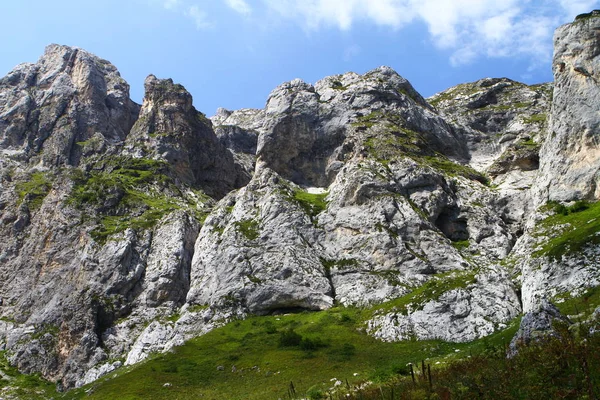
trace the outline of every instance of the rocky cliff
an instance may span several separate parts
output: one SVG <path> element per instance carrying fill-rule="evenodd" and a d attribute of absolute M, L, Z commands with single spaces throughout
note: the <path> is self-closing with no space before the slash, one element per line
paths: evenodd
<path fill-rule="evenodd" d="M 362 75 L 351 73 L 328 77 L 313 85 L 297 80 L 282 84 L 271 93 L 263 110 L 220 110 L 210 120 L 192 106 L 192 97 L 180 84 L 148 76 L 142 106 L 129 100 L 128 87 L 112 64 L 80 49 L 50 45 L 38 63 L 20 65 L 0 80 L 0 261 L 0 344 L 10 362 L 24 372 L 36 372 L 66 388 L 88 383 L 124 364 L 135 364 L 157 350 L 162 352 L 238 317 L 326 309 L 335 305 L 364 307 L 366 332 L 381 340 L 430 339 L 465 342 L 494 333 L 523 312 L 536 313 L 540 305 L 599 284 L 596 203 L 567 203 L 574 200 L 596 201 L 598 162 L 595 140 L 598 109 L 595 105 L 598 18 L 589 17 L 558 29 L 556 36 L 555 83 L 529 86 L 506 79 L 488 79 L 457 86 L 426 100 L 398 73 L 384 66 Z"/>

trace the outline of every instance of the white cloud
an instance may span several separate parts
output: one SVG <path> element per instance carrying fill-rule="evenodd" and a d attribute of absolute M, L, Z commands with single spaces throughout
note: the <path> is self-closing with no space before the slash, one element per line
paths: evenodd
<path fill-rule="evenodd" d="M 214 26 L 208 18 L 207 14 L 196 5 L 194 5 L 189 7 L 185 13 L 185 15 L 192 19 L 195 24 L 197 29 L 206 29 Z"/>
<path fill-rule="evenodd" d="M 300 18 L 305 27 L 310 30 L 318 29 L 323 26 L 330 27 L 336 27 L 342 30 L 349 30 L 356 20 L 370 20 L 377 24 L 394 28 L 398 28 L 412 19 L 410 8 L 406 6 L 406 0 L 262 0 L 270 9 L 285 17 L 295 19 Z"/>
<path fill-rule="evenodd" d="M 252 13 L 252 9 L 249 5 L 245 0 L 225 0 L 225 3 L 232 9 L 240 14 L 245 15 L 249 15 Z"/>
<path fill-rule="evenodd" d="M 173 9 L 180 5 L 180 0 L 164 0 L 163 4 L 164 8 L 169 9 Z"/>
<path fill-rule="evenodd" d="M 425 23 L 432 41 L 437 47 L 450 51 L 450 63 L 456 66 L 470 63 L 481 57 L 491 58 L 521 56 L 529 58 L 532 68 L 543 65 L 550 60 L 552 53 L 552 35 L 554 28 L 561 23 L 568 22 L 577 14 L 589 11 L 600 4 L 599 0 L 332 0 L 262 0 L 269 10 L 282 17 L 295 21 L 309 31 L 325 28 L 336 28 L 344 31 L 350 30 L 356 22 L 365 22 L 396 30 L 415 22 Z"/>

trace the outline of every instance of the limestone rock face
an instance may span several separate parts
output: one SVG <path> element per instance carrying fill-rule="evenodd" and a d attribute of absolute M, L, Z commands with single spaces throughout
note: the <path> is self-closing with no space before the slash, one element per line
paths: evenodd
<path fill-rule="evenodd" d="M 142 118 L 138 120 L 139 107 L 129 99 L 129 87 L 111 64 L 80 49 L 51 45 L 37 64 L 19 66 L 0 82 L 0 130 L 2 139 L 0 165 L 0 236 L 0 316 L 11 323 L 0 330 L 0 343 L 11 362 L 24 372 L 37 372 L 67 388 L 84 383 L 116 368 L 107 359 L 124 357 L 130 350 L 143 325 L 182 306 L 189 290 L 191 262 L 202 216 L 214 202 L 206 193 L 218 197 L 244 183 L 245 175 L 215 135 L 208 120 L 194 110 L 188 92 L 170 82 L 159 88 L 161 82 L 150 80 Z M 127 319 L 130 337 L 110 335 L 118 318 Z M 146 146 L 142 135 L 149 137 L 150 121 L 159 129 L 169 133 Z"/>
<path fill-rule="evenodd" d="M 151 74 L 145 81 L 145 96 L 139 119 L 127 139 L 127 147 L 135 157 L 149 157 L 167 162 L 177 177 L 185 183 L 203 188 L 206 193 L 218 197 L 222 197 L 231 190 L 246 184 L 249 178 L 238 165 L 234 163 L 233 157 L 219 141 L 214 132 L 211 121 L 193 107 L 191 96 L 182 85 L 175 84 L 170 79 L 160 80 Z"/>
<path fill-rule="evenodd" d="M 82 156 L 86 154 L 86 142 L 94 141 L 97 149 L 123 141 L 137 118 L 139 106 L 129 99 L 129 86 L 120 76 L 116 68 L 108 62 L 80 49 L 50 44 L 37 64 L 21 64 L 0 81 L 0 146 L 4 162 L 12 160 L 39 162 L 46 166 L 78 165 Z"/>
<path fill-rule="evenodd" d="M 193 305 L 233 311 L 239 316 L 306 309 L 318 310 L 330 307 L 336 301 L 344 305 L 370 306 L 406 295 L 410 290 L 441 275 L 456 273 L 472 274 L 479 265 L 498 262 L 510 252 L 515 239 L 504 221 L 487 206 L 496 202 L 496 194 L 479 181 L 486 181 L 477 172 L 446 157 L 442 152 L 465 159 L 467 149 L 460 146 L 461 139 L 397 73 L 381 67 L 362 76 L 352 73 L 324 79 L 313 86 L 297 80 L 281 85 L 269 96 L 262 126 L 254 123 L 258 136 L 257 163 L 253 179 L 246 187 L 225 197 L 206 220 L 198 239 L 192 263 L 192 279 L 187 301 Z M 484 301 L 495 302 L 502 311 L 496 320 L 491 316 L 485 328 L 472 328 L 485 316 L 456 320 L 456 331 L 470 331 L 460 341 L 488 334 L 521 310 L 514 289 L 507 275 L 500 275 L 494 285 L 503 284 L 502 294 Z M 440 334 L 433 324 L 423 329 L 423 337 L 450 338 L 450 334 Z M 222 128 L 235 114 L 220 110 L 215 118 Z M 443 306 L 433 313 L 441 319 L 454 317 Z M 464 297 L 473 297 L 474 286 L 463 288 Z M 379 323 L 382 330 L 390 330 L 386 321 Z M 244 127 L 250 126 L 247 111 Z M 432 304 L 433 299 L 423 299 L 424 303 Z M 465 251 L 452 243 L 461 243 Z"/>
<path fill-rule="evenodd" d="M 463 134 L 466 139 L 470 157 L 469 164 L 476 169 L 487 173 L 497 187 L 499 192 L 496 205 L 497 211 L 510 226 L 514 233 L 521 231 L 526 218 L 533 210 L 534 206 L 530 190 L 534 183 L 539 165 L 539 151 L 547 130 L 553 88 L 552 84 L 527 85 L 505 78 L 487 78 L 471 83 L 461 84 L 435 95 L 428 99 L 455 129 Z"/>
<path fill-rule="evenodd" d="M 381 313 L 370 321 L 368 329 L 371 335 L 386 341 L 409 340 L 413 339 L 426 340 L 438 339 L 453 342 L 465 342 L 489 335 L 499 329 L 504 327 L 521 312 L 518 296 L 508 278 L 497 271 L 487 271 L 477 274 L 475 280 L 469 280 L 468 276 L 461 279 L 466 279 L 464 288 L 450 290 L 440 295 L 436 300 L 423 304 L 413 303 L 403 312 Z"/>
<path fill-rule="evenodd" d="M 405 79 L 389 68 L 381 67 L 361 76 L 353 73 L 329 77 L 312 85 L 296 80 L 281 85 L 270 94 L 265 110 L 264 134 L 259 137 L 257 155 L 260 161 L 287 179 L 299 184 L 321 187 L 328 186 L 334 179 L 346 153 L 350 151 L 354 142 L 347 140 L 352 123 L 360 123 L 358 119 L 373 120 L 393 114 L 403 127 L 423 133 L 432 148 L 448 156 L 459 158 L 465 157 L 466 151 L 461 141 L 454 134 L 444 120 L 439 117 Z"/>
<path fill-rule="evenodd" d="M 600 70 L 598 64 L 599 56 L 598 31 L 600 27 L 600 19 L 596 17 L 581 19 L 557 29 L 554 38 L 555 53 L 553 63 L 555 86 L 551 120 L 548 130 L 548 138 L 544 143 L 541 150 L 541 162 L 537 196 L 540 203 L 548 200 L 567 201 L 582 199 L 595 200 L 600 199 L 600 189 L 598 189 L 598 172 L 600 168 L 600 160 L 598 148 L 598 134 L 600 123 L 598 112 L 600 88 L 598 81 Z"/>
<path fill-rule="evenodd" d="M 557 334 L 553 325 L 557 323 L 562 323 L 568 326 L 571 323 L 567 317 L 563 316 L 557 308 L 552 304 L 544 299 L 536 309 L 526 313 L 521 322 L 519 330 L 511 342 L 510 347 L 511 354 L 515 354 L 518 350 L 519 346 L 523 346 L 528 344 L 533 341 L 541 339 L 550 334 Z"/>
<path fill-rule="evenodd" d="M 232 152 L 235 160 L 250 177 L 254 172 L 256 161 L 256 155 L 259 133 L 263 130 L 264 114 L 264 110 L 248 109 L 244 109 L 232 111 L 220 108 L 215 116 L 211 117 L 216 134 L 220 142 Z"/>
<path fill-rule="evenodd" d="M 549 201 L 562 203 L 567 206 L 574 200 L 598 200 L 596 184 L 599 165 L 598 152 L 594 143 L 599 120 L 597 98 L 599 87 L 595 79 L 598 49 L 597 43 L 600 18 L 593 17 L 580 19 L 557 29 L 554 39 L 555 49 L 553 68 L 555 79 L 553 100 L 548 130 L 540 150 L 540 168 L 531 191 L 532 211 L 523 227 L 524 234 L 517 242 L 509 261 L 521 280 L 523 309 L 525 313 L 534 313 L 548 300 L 553 300 L 562 295 L 580 295 L 588 288 L 597 286 L 600 281 L 600 271 L 598 267 L 598 248 L 594 237 L 598 231 L 593 225 L 595 213 L 584 221 L 574 218 L 556 218 L 560 214 Z M 586 234 L 582 236 L 576 234 L 585 230 Z M 554 248 L 549 248 L 548 243 L 554 243 Z M 566 210 L 565 216 L 573 211 Z"/>
<path fill-rule="evenodd" d="M 552 84 L 543 84 L 530 86 L 504 78 L 486 78 L 473 83 L 461 84 L 431 97 L 427 100 L 437 108 L 444 117 L 464 133 L 468 140 L 470 163 L 473 167 L 479 170 L 487 169 L 491 175 L 496 176 L 503 174 L 513 169 L 519 169 L 525 171 L 534 170 L 538 167 L 537 152 L 545 134 L 552 96 Z M 529 150 L 525 152 L 518 152 L 522 149 Z"/>
<path fill-rule="evenodd" d="M 318 256 L 318 252 L 311 248 L 311 244 L 316 242 L 317 231 L 299 205 L 290 200 L 283 180 L 269 170 L 265 169 L 257 173 L 249 185 L 224 199 L 216 211 L 207 219 L 198 239 L 193 263 L 192 286 L 187 301 L 193 304 L 216 306 L 222 308 L 238 308 L 242 313 L 247 312 L 262 314 L 280 310 L 308 309 L 317 310 L 328 308 L 333 305 L 332 289 Z"/>
<path fill-rule="evenodd" d="M 504 328 L 524 311 L 521 337 L 526 339 L 548 321 L 545 301 L 578 294 L 600 283 L 599 251 L 594 232 L 560 254 L 545 245 L 577 231 L 575 212 L 593 213 L 594 205 L 546 203 L 550 200 L 596 199 L 597 157 L 593 146 L 597 122 L 595 67 L 597 17 L 559 28 L 556 39 L 554 104 L 551 84 L 526 85 L 503 78 L 460 85 L 426 100 L 398 73 L 384 66 L 362 75 L 349 73 L 324 78 L 313 85 L 297 80 L 281 84 L 269 95 L 264 109 L 220 110 L 210 120 L 194 108 L 191 95 L 181 85 L 149 75 L 142 107 L 129 100 L 128 87 L 112 65 L 82 50 L 52 45 L 37 64 L 20 65 L 0 81 L 0 347 L 22 372 L 36 372 L 66 388 L 86 384 L 124 365 L 134 364 L 238 318 L 257 315 L 324 310 L 336 305 L 364 307 L 366 333 L 382 340 L 437 339 L 458 342 L 474 340 Z M 596 226 L 593 214 L 585 222 L 586 232 Z"/>

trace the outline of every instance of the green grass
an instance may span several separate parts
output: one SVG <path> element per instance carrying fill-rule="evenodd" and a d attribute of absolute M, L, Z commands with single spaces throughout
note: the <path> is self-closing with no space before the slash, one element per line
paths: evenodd
<path fill-rule="evenodd" d="M 587 319 L 593 313 L 596 308 L 600 306 L 600 287 L 587 288 L 580 296 L 573 296 L 567 292 L 559 295 L 554 298 L 554 303 L 563 315 L 576 315 L 582 319 Z"/>
<path fill-rule="evenodd" d="M 575 297 L 565 294 L 556 297 L 558 307 L 563 315 L 569 315 L 576 324 L 569 326 L 563 323 L 554 323 L 555 334 L 520 349 L 516 356 L 509 358 L 505 356 L 505 347 L 495 334 L 479 342 L 484 344 L 483 352 L 474 350 L 474 345 L 469 348 L 470 357 L 455 360 L 441 367 L 431 362 L 431 384 L 427 377 L 430 373 L 422 374 L 417 367 L 415 383 L 408 377 L 400 376 L 379 387 L 375 386 L 350 395 L 348 399 L 380 400 L 383 393 L 385 399 L 501 399 L 598 399 L 600 384 L 600 335 L 591 333 L 590 327 L 599 332 L 600 320 L 589 319 L 593 312 L 600 304 L 600 287 L 589 289 L 581 295 Z M 515 328 L 513 324 L 505 333 Z"/>
<path fill-rule="evenodd" d="M 358 128 L 369 128 L 373 126 L 380 120 L 381 120 L 384 115 L 383 113 L 378 111 L 375 111 L 365 116 L 361 116 L 357 118 L 356 122 L 352 123 L 351 125 Z"/>
<path fill-rule="evenodd" d="M 460 164 L 452 161 L 442 155 L 438 155 L 434 156 L 429 156 L 423 157 L 417 160 L 449 176 L 461 176 L 471 180 L 477 181 L 485 185 L 489 185 L 489 178 L 471 167 L 467 165 Z"/>
<path fill-rule="evenodd" d="M 153 132 L 148 134 L 149 137 L 154 138 L 166 137 L 170 136 L 170 133 L 160 132 Z"/>
<path fill-rule="evenodd" d="M 343 85 L 340 81 L 333 81 L 331 85 L 331 88 L 338 90 L 345 91 L 348 87 Z"/>
<path fill-rule="evenodd" d="M 525 140 L 521 140 L 517 142 L 516 143 L 517 146 L 531 149 L 535 149 L 540 147 L 541 145 L 530 138 L 531 139 Z"/>
<path fill-rule="evenodd" d="M 452 100 L 459 96 L 468 96 L 483 91 L 480 87 L 470 84 L 463 84 L 456 87 L 452 90 L 450 90 L 440 93 L 435 99 L 430 99 L 429 103 L 435 107 L 443 101 Z"/>
<path fill-rule="evenodd" d="M 137 207 L 143 207 L 141 214 L 136 216 L 133 212 L 129 212 L 123 215 L 106 215 L 101 218 L 99 227 L 95 229 L 91 232 L 92 237 L 98 242 L 103 243 L 111 236 L 131 228 L 135 230 L 144 230 L 152 227 L 164 216 L 169 213 L 181 208 L 182 207 L 171 198 L 157 193 L 145 193 L 141 191 L 132 190 L 127 192 L 125 196 L 121 199 L 121 205 L 129 207 L 133 210 Z"/>
<path fill-rule="evenodd" d="M 359 120 L 352 125 L 369 130 L 364 142 L 368 152 L 372 157 L 387 168 L 391 161 L 404 157 L 408 157 L 420 164 L 429 166 L 448 176 L 460 176 L 477 181 L 485 185 L 489 185 L 489 180 L 486 176 L 467 165 L 463 165 L 452 161 L 445 156 L 431 150 L 431 146 L 423 134 L 402 126 L 404 123 L 401 117 L 394 115 L 387 115 L 375 112 L 357 119 Z"/>
<path fill-rule="evenodd" d="M 259 222 L 253 219 L 243 219 L 245 220 L 236 221 L 234 224 L 236 228 L 246 239 L 251 240 L 256 240 L 259 236 Z"/>
<path fill-rule="evenodd" d="M 470 244 L 469 240 L 465 240 L 461 241 L 456 241 L 451 243 L 453 247 L 460 251 L 465 250 L 468 248 L 469 248 Z"/>
<path fill-rule="evenodd" d="M 118 191 L 125 192 L 154 182 L 158 180 L 166 181 L 166 177 L 163 173 L 167 165 L 163 162 L 143 158 L 113 157 L 104 161 L 98 166 L 98 170 L 94 170 L 88 174 L 81 172 L 73 172 L 73 178 L 75 182 L 75 186 L 69 198 L 69 202 L 77 206 L 82 206 L 86 204 L 99 204 L 105 197 L 108 191 Z"/>
<path fill-rule="evenodd" d="M 336 268 L 340 270 L 343 270 L 347 268 L 355 267 L 359 266 L 358 260 L 354 259 L 343 258 L 336 260 L 329 260 L 321 257 L 320 261 L 326 271 L 331 271 L 332 268 Z"/>
<path fill-rule="evenodd" d="M 5 387 L 6 392 L 2 391 L 2 395 L 10 395 L 6 398 L 11 398 L 27 400 L 39 400 L 52 398 L 59 399 L 59 394 L 56 390 L 55 385 L 43 379 L 37 374 L 22 374 L 14 367 L 12 367 L 6 358 L 6 352 L 0 350 L 0 386 Z"/>
<path fill-rule="evenodd" d="M 92 237 L 101 244 L 111 236 L 130 228 L 141 230 L 151 228 L 165 215 L 175 210 L 185 208 L 200 221 L 203 216 L 196 208 L 195 203 L 176 200 L 175 195 L 179 192 L 167 174 L 168 168 L 166 163 L 151 159 L 122 157 L 109 157 L 102 161 L 89 174 L 79 170 L 72 171 L 72 178 L 75 184 L 68 200 L 69 203 L 80 209 L 91 207 L 100 213 L 99 226 L 91 232 Z M 203 193 L 197 194 L 200 202 L 204 200 Z"/>
<path fill-rule="evenodd" d="M 406 128 L 402 128 L 392 125 L 386 125 L 384 131 L 377 134 L 366 139 L 365 144 L 371 156 L 384 165 L 388 166 L 391 160 L 397 159 L 402 156 L 407 156 L 421 154 L 426 146 L 426 142 L 423 136 L 419 133 Z"/>
<path fill-rule="evenodd" d="M 66 393 L 65 399 L 176 399 L 269 399 L 286 398 L 291 381 L 299 397 L 305 395 L 309 390 L 326 392 L 333 384 L 330 380 L 335 378 L 353 385 L 367 381 L 384 382 L 400 373 L 406 373 L 406 363 L 416 363 L 426 358 L 449 360 L 471 353 L 483 352 L 487 344 L 482 340 L 467 344 L 454 344 L 436 341 L 385 343 L 364 334 L 363 311 L 352 308 L 335 308 L 327 311 L 276 316 L 252 317 L 246 320 L 232 322 L 222 328 L 218 328 L 175 349 L 173 353 L 157 355 L 149 361 L 128 369 L 123 369 L 115 379 L 105 378 L 86 387 Z M 510 340 L 517 326 L 516 322 L 507 330 L 485 340 L 502 346 Z"/>
<path fill-rule="evenodd" d="M 557 203 L 550 203 L 547 207 L 553 209 L 555 214 L 548 217 L 539 224 L 535 235 L 539 237 L 553 231 L 541 246 L 541 248 L 533 253 L 534 256 L 539 257 L 545 256 L 558 260 L 564 255 L 572 254 L 580 251 L 586 246 L 592 244 L 600 244 L 600 207 L 600 203 L 591 203 L 577 202 L 571 207 L 566 207 Z"/>
<path fill-rule="evenodd" d="M 504 111 L 513 109 L 524 108 L 531 106 L 534 103 L 528 102 L 518 102 L 516 103 L 512 103 L 501 105 L 491 105 L 487 106 L 487 108 L 493 110 Z"/>
<path fill-rule="evenodd" d="M 407 315 L 409 311 L 420 310 L 428 301 L 437 300 L 442 294 L 455 289 L 463 289 L 476 282 L 476 271 L 453 271 L 434 276 L 430 280 L 416 288 L 411 292 L 403 296 L 381 304 L 374 307 L 375 310 L 379 310 L 385 312 L 398 312 Z"/>
<path fill-rule="evenodd" d="M 541 123 L 545 122 L 547 118 L 547 114 L 541 113 L 543 114 L 535 114 L 530 117 L 525 118 L 524 121 L 526 124 L 537 123 Z"/>
<path fill-rule="evenodd" d="M 52 182 L 48 173 L 42 172 L 35 172 L 30 175 L 27 181 L 17 183 L 15 187 L 20 203 L 26 202 L 29 208 L 32 210 L 39 208 L 42 204 L 44 199 L 52 188 Z"/>
<path fill-rule="evenodd" d="M 324 199 L 328 196 L 328 192 L 315 194 L 299 189 L 294 189 L 292 195 L 292 199 L 298 204 L 302 207 L 306 214 L 313 218 L 322 212 L 327 208 L 327 201 Z"/>
<path fill-rule="evenodd" d="M 588 327 L 580 330 L 580 334 L 570 331 L 565 325 L 555 325 L 557 335 L 521 348 L 516 356 L 507 358 L 503 347 L 490 343 L 483 353 L 473 353 L 470 358 L 457 361 L 441 367 L 430 362 L 430 374 L 417 372 L 415 383 L 408 377 L 399 377 L 394 383 L 372 388 L 355 393 L 345 398 L 353 400 L 360 399 L 366 400 L 397 399 L 413 400 L 436 399 L 597 399 L 600 392 L 600 335 L 591 335 Z M 597 321 L 589 325 L 599 326 Z M 431 376 L 431 381 L 426 377 Z"/>

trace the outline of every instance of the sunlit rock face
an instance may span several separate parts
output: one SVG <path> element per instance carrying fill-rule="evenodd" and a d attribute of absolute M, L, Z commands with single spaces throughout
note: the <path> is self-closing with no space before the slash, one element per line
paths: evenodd
<path fill-rule="evenodd" d="M 583 199 L 594 200 L 600 199 L 599 176 L 600 165 L 599 134 L 600 125 L 599 104 L 600 87 L 598 80 L 600 73 L 600 48 L 599 39 L 600 19 L 595 17 L 581 19 L 557 29 L 554 36 L 555 53 L 553 63 L 555 86 L 548 137 L 541 149 L 541 159 L 537 195 L 540 202 L 548 200 L 567 201 Z"/>
<path fill-rule="evenodd" d="M 229 322 L 246 316 L 324 310 L 336 305 L 365 307 L 365 332 L 383 341 L 438 339 L 465 343 L 502 329 L 523 312 L 527 314 L 517 340 L 526 340 L 557 316 L 548 302 L 599 284 L 600 271 L 593 216 L 586 221 L 590 236 L 573 235 L 575 216 L 594 212 L 594 204 L 575 208 L 547 201 L 597 200 L 595 138 L 598 113 L 596 75 L 597 33 L 600 19 L 590 17 L 556 30 L 555 83 L 528 86 L 508 79 L 488 78 L 454 87 L 425 100 L 405 78 L 386 66 L 363 74 L 347 73 L 324 78 L 312 85 L 296 79 L 274 88 L 263 109 L 220 110 L 210 119 L 194 108 L 191 95 L 179 84 L 150 75 L 145 82 L 145 97 L 141 107 L 129 99 L 128 87 L 112 64 L 80 49 L 51 45 L 38 63 L 19 65 L 0 82 L 0 347 L 22 372 L 39 372 L 65 389 L 86 384 L 124 365 L 134 364 Z"/>

